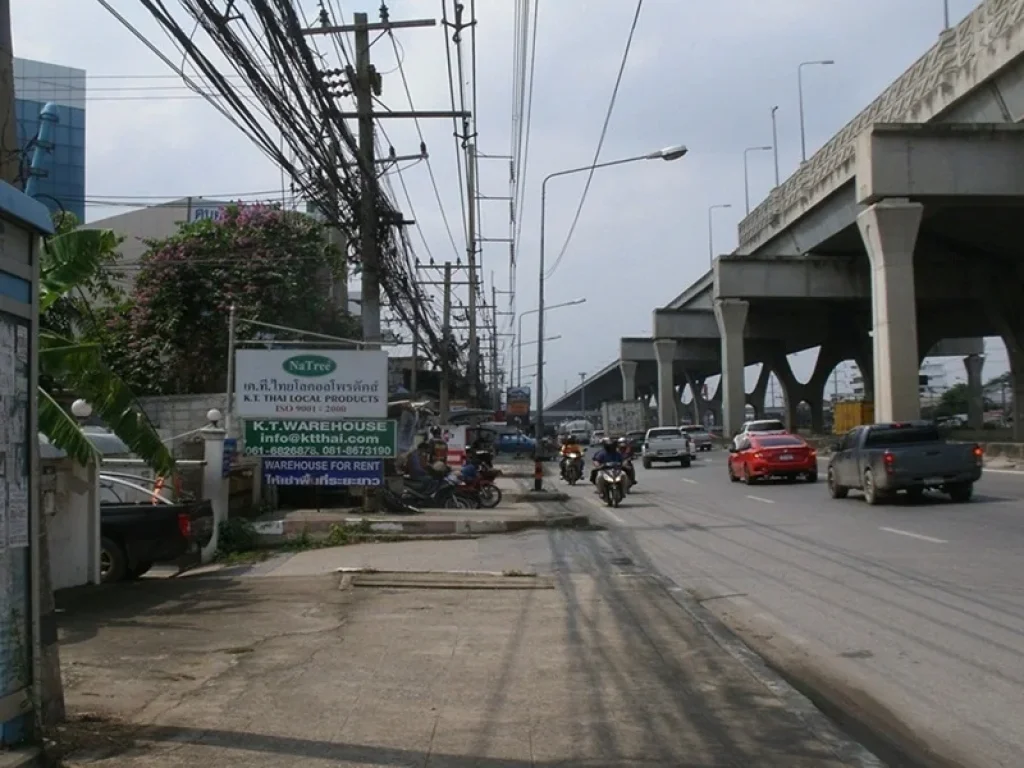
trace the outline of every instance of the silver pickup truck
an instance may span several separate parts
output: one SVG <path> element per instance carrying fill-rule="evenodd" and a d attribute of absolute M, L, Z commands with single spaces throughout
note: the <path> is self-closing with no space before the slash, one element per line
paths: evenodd
<path fill-rule="evenodd" d="M 929 488 L 949 494 L 953 501 L 960 503 L 970 501 L 974 484 L 982 475 L 983 450 L 977 444 L 945 442 L 935 424 L 923 421 L 907 422 L 859 426 L 849 432 L 834 446 L 828 467 L 828 486 L 832 498 L 844 498 L 850 489 L 861 490 L 868 504 L 877 504 L 901 491 L 912 497 L 919 497 Z"/>

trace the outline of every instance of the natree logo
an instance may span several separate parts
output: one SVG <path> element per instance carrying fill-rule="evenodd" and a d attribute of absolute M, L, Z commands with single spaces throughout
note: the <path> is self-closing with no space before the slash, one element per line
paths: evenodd
<path fill-rule="evenodd" d="M 312 377 L 328 375 L 336 370 L 337 364 L 333 359 L 319 355 L 300 355 L 288 358 L 282 364 L 284 371 L 290 374 L 306 377 Z"/>

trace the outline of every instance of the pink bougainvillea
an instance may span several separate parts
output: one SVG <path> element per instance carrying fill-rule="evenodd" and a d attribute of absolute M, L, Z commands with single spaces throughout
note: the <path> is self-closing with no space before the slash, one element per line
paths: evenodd
<path fill-rule="evenodd" d="M 330 307 L 329 284 L 341 271 L 343 256 L 327 245 L 322 226 L 312 217 L 271 207 L 247 206 L 229 208 L 223 219 L 183 225 L 176 235 L 150 243 L 135 283 L 133 308 L 121 319 L 119 330 L 118 368 L 139 392 L 169 394 L 221 391 L 225 388 L 229 307 L 236 306 L 236 317 L 347 337 L 358 335 L 358 324 L 346 314 Z M 258 328 L 240 325 L 239 338 L 253 338 Z"/>

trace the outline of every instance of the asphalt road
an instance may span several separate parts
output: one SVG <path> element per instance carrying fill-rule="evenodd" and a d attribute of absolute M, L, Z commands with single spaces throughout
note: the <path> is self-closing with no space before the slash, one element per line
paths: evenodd
<path fill-rule="evenodd" d="M 847 500 L 830 500 L 824 482 L 747 486 L 727 480 L 724 452 L 719 449 L 687 469 L 672 467 L 638 470 L 638 485 L 616 511 L 600 505 L 590 486 L 581 484 L 571 492 L 602 510 L 605 520 L 653 567 L 693 593 L 762 655 L 795 677 L 839 692 L 856 706 L 874 710 L 874 718 L 905 739 L 917 739 L 954 765 L 1019 767 L 1024 760 L 1024 474 L 986 471 L 972 503 L 957 505 L 936 494 L 916 504 L 901 500 L 886 506 L 868 507 L 855 492 Z"/>

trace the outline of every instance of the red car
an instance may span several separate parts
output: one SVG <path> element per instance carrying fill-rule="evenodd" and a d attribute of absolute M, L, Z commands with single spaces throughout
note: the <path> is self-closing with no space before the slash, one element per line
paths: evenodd
<path fill-rule="evenodd" d="M 816 482 L 818 475 L 817 451 L 799 436 L 790 434 L 764 434 L 749 433 L 738 436 L 734 446 L 729 447 L 728 467 L 729 479 L 734 482 L 741 480 L 749 484 L 772 477 L 783 477 L 794 480 L 801 476 L 809 482 Z"/>

